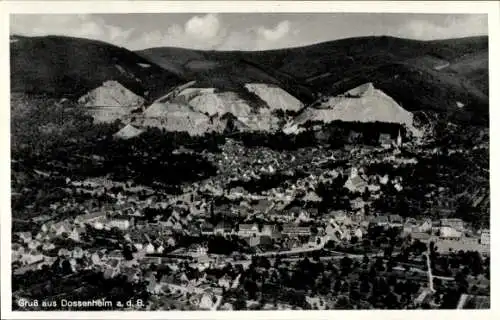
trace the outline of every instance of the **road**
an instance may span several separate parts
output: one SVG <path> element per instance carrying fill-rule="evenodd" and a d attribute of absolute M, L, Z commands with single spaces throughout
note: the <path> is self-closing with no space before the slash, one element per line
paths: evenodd
<path fill-rule="evenodd" d="M 328 251 L 334 255 L 330 256 L 326 256 L 320 257 L 320 261 L 325 261 L 339 259 L 346 257 L 353 259 L 363 259 L 366 254 L 346 254 L 342 252 L 334 251 Z M 309 252 L 324 248 L 321 246 L 319 246 L 314 248 L 310 248 L 306 250 L 298 249 L 300 250 L 295 250 L 283 251 L 289 254 L 293 252 L 294 253 Z M 252 262 L 251 260 L 240 260 L 238 261 L 233 261 L 232 264 L 240 264 L 246 270 Z M 452 277 L 448 277 L 432 275 L 432 279 L 439 279 L 445 281 L 453 281 L 456 280 Z M 418 268 L 413 267 L 408 271 L 415 272 L 424 274 L 428 274 L 429 271 Z M 303 259 L 302 257 L 295 257 L 293 258 L 281 258 L 282 261 L 294 262 L 299 261 Z M 273 252 L 266 255 L 257 255 L 260 256 L 271 256 L 270 262 L 273 263 L 275 260 L 274 256 L 277 253 Z M 366 255 L 368 257 L 374 257 L 380 255 L 376 253 L 370 253 Z M 236 279 L 233 283 L 233 289 L 236 282 Z M 239 275 L 238 277 L 238 283 L 239 281 Z"/>

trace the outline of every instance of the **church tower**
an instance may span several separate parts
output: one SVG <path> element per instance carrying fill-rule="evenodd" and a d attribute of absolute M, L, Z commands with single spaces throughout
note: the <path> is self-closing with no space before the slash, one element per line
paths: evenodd
<path fill-rule="evenodd" d="M 400 147 L 402 144 L 402 139 L 400 130 L 398 130 L 398 134 L 396 143 L 397 147 Z"/>

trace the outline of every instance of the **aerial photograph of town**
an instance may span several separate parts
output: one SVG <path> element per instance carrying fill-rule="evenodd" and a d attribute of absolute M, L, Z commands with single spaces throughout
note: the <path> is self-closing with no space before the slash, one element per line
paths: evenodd
<path fill-rule="evenodd" d="M 51 14 L 10 14 L 10 58 L 11 286 L 13 311 L 176 311 L 415 309 L 490 309 L 490 191 L 488 15 L 484 14 L 322 13 L 205 13 Z"/>

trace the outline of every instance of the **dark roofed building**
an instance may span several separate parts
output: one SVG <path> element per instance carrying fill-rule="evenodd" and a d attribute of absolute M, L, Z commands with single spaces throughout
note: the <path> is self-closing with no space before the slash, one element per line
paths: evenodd
<path fill-rule="evenodd" d="M 211 224 L 207 222 L 206 222 L 201 225 L 201 233 L 205 235 L 208 234 L 213 234 L 214 232 L 214 226 Z"/>
<path fill-rule="evenodd" d="M 464 223 L 462 219 L 454 218 L 449 218 L 445 219 L 441 219 L 440 222 L 440 226 L 443 227 L 450 227 L 459 231 L 463 231 L 464 229 Z"/>
<path fill-rule="evenodd" d="M 265 236 L 268 236 L 274 239 L 280 238 L 281 234 L 277 225 L 264 225 L 262 229 L 261 234 Z"/>
<path fill-rule="evenodd" d="M 388 226 L 389 224 L 389 220 L 387 216 L 378 216 L 374 218 L 373 219 L 371 222 L 373 225 L 380 226 Z"/>
<path fill-rule="evenodd" d="M 257 224 L 240 224 L 238 228 L 238 235 L 241 237 L 249 237 L 259 233 L 259 229 Z"/>
<path fill-rule="evenodd" d="M 224 222 L 220 222 L 214 229 L 214 233 L 217 234 L 223 234 L 232 233 L 233 229 L 233 228 L 229 223 L 222 221 Z"/>
<path fill-rule="evenodd" d="M 393 227 L 402 227 L 403 225 L 403 218 L 399 215 L 390 215 L 389 218 L 390 226 Z"/>
<path fill-rule="evenodd" d="M 384 146 L 385 145 L 391 145 L 393 140 L 390 134 L 386 133 L 380 133 L 379 138 L 379 143 Z"/>

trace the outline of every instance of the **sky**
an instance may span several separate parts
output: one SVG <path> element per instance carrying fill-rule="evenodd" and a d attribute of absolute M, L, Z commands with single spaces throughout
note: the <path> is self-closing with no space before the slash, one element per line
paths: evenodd
<path fill-rule="evenodd" d="M 417 14 L 395 13 L 206 13 L 146 13 L 126 14 L 11 14 L 10 19 L 10 33 L 29 36 L 52 35 L 63 35 L 100 40 L 133 50 L 138 50 L 153 47 L 169 46 L 208 50 L 262 50 L 301 46 L 326 41 L 359 36 L 385 35 L 422 40 L 429 40 L 481 35 L 488 35 L 488 19 L 486 14 Z"/>

